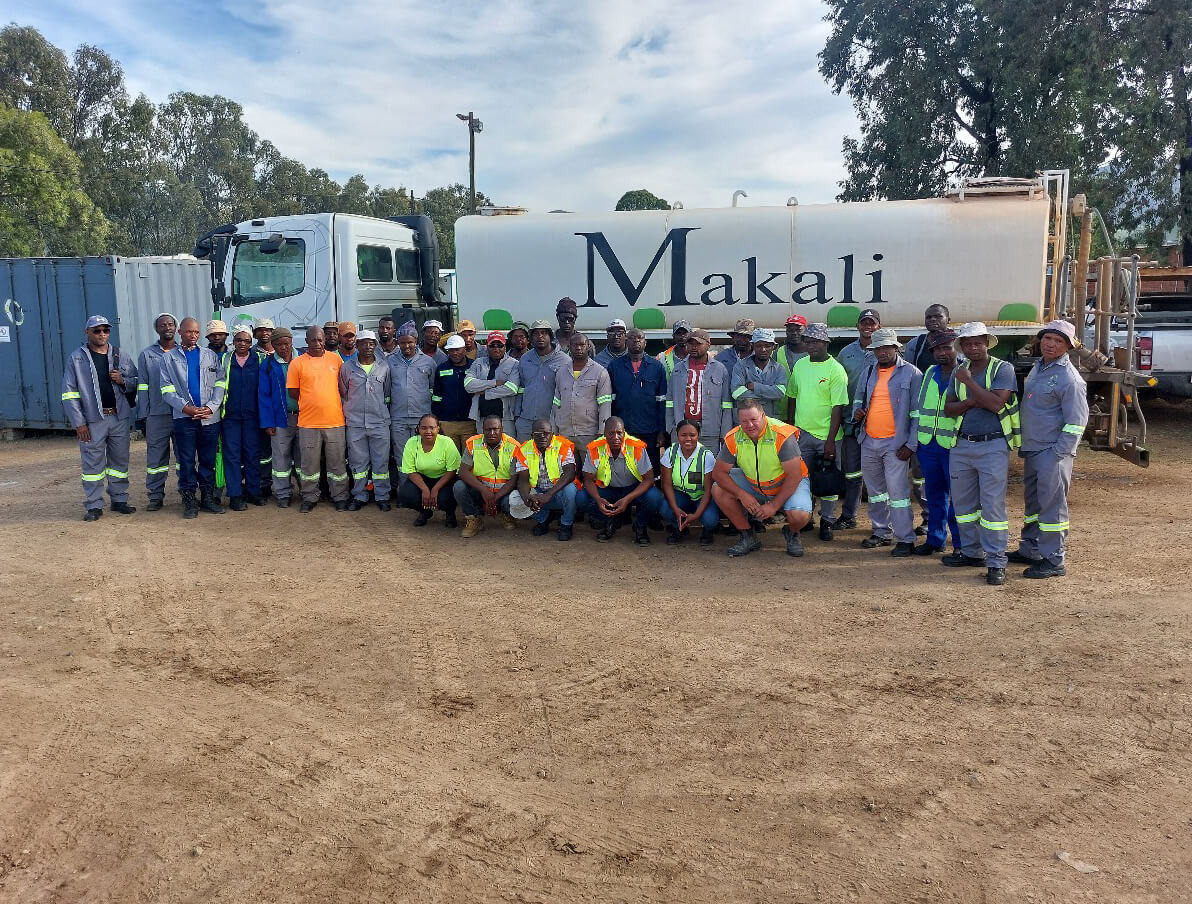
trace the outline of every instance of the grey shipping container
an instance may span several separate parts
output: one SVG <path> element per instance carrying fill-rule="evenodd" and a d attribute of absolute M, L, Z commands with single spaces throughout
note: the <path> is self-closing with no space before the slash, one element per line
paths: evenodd
<path fill-rule="evenodd" d="M 0 325 L 0 424 L 8 428 L 71 429 L 61 405 L 61 384 L 65 360 L 82 341 L 86 318 L 97 313 L 105 316 L 114 324 L 112 343 L 134 357 L 157 338 L 152 325 L 156 315 L 166 310 L 179 319 L 190 315 L 204 323 L 211 315 L 209 263 L 189 258 L 147 257 L 141 258 L 93 257 L 0 259 L 0 294 L 5 300 Z"/>

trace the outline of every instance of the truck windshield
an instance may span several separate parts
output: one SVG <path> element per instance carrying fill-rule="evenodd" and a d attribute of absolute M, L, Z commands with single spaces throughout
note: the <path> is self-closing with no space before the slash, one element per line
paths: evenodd
<path fill-rule="evenodd" d="M 237 246 L 234 260 L 232 278 L 232 306 L 243 306 L 301 293 L 305 285 L 305 241 L 297 238 L 288 238 L 284 246 L 275 253 L 269 254 L 261 252 L 261 241 L 244 241 Z"/>

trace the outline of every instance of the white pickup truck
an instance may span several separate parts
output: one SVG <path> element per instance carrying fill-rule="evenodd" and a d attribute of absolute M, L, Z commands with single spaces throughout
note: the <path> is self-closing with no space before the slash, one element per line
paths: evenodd
<path fill-rule="evenodd" d="M 1157 382 L 1153 389 L 1143 392 L 1171 401 L 1184 401 L 1192 397 L 1192 294 L 1140 295 L 1138 302 L 1138 316 L 1135 327 L 1134 366 L 1140 372 L 1152 376 Z M 1126 331 L 1114 330 L 1112 337 L 1116 346 L 1124 346 L 1127 340 Z"/>

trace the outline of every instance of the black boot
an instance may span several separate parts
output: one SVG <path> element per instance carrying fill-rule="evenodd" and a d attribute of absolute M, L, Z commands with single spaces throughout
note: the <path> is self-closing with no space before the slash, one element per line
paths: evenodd
<path fill-rule="evenodd" d="M 191 519 L 196 518 L 199 512 L 199 508 L 194 491 L 183 491 L 181 494 L 183 505 L 183 515 L 184 519 Z"/>
<path fill-rule="evenodd" d="M 163 507 L 163 499 L 155 497 L 149 500 L 146 511 L 152 512 L 161 510 Z"/>
<path fill-rule="evenodd" d="M 227 511 L 219 502 L 219 496 L 211 488 L 201 488 L 201 493 L 199 510 L 213 514 L 221 514 Z"/>
<path fill-rule="evenodd" d="M 762 548 L 761 541 L 758 539 L 754 530 L 750 529 L 749 530 L 739 531 L 739 539 L 737 543 L 729 547 L 726 554 L 731 557 L 738 557 L 747 555 Z"/>

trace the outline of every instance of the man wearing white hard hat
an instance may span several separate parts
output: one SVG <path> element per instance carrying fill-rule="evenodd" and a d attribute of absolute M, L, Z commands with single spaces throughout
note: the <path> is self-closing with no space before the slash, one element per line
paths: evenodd
<path fill-rule="evenodd" d="M 1067 354 L 1077 345 L 1074 326 L 1067 321 L 1057 320 L 1048 323 L 1038 334 L 1041 356 L 1026 378 L 1021 406 L 1022 440 L 1020 455 L 1024 460 L 1024 520 L 1019 548 L 1007 556 L 1010 562 L 1029 565 L 1022 574 L 1029 578 L 1041 579 L 1066 576 L 1065 543 L 1069 528 L 1067 499 L 1077 448 L 1088 421 L 1087 385 Z"/>
<path fill-rule="evenodd" d="M 628 352 L 627 326 L 624 320 L 617 318 L 609 322 L 606 328 L 606 334 L 607 342 L 603 350 L 595 356 L 594 360 L 608 371 L 614 360 L 624 357 Z"/>
<path fill-rule="evenodd" d="M 390 401 L 392 389 L 390 370 L 387 361 L 376 357 L 377 338 L 374 331 L 362 330 L 356 335 L 355 354 L 346 359 L 339 371 L 338 382 L 346 426 L 347 460 L 352 482 L 352 498 L 348 505 L 348 511 L 359 511 L 367 501 L 370 468 L 375 498 L 379 510 L 390 510 Z"/>
<path fill-rule="evenodd" d="M 910 459 L 918 445 L 912 417 L 922 374 L 918 369 L 900 356 L 901 345 L 893 329 L 883 328 L 872 332 L 870 346 L 876 359 L 859 381 L 853 415 L 860 447 L 862 475 L 868 492 L 868 510 L 873 533 L 860 544 L 865 548 L 887 546 L 896 541 L 890 554 L 895 557 L 910 557 L 913 553 L 915 536 L 913 512 L 911 506 Z"/>
<path fill-rule="evenodd" d="M 1004 585 L 1008 528 L 1005 500 L 1010 452 L 1020 446 L 1020 421 L 1014 369 L 1009 363 L 990 356 L 989 349 L 997 342 L 982 322 L 964 323 L 957 332 L 957 342 L 969 365 L 954 368 L 943 412 L 949 417 L 959 417 L 956 443 L 949 453 L 949 478 L 953 504 L 961 536 L 962 548 L 941 558 L 941 562 L 948 567 L 985 567 L 987 584 Z"/>
<path fill-rule="evenodd" d="M 462 450 L 464 444 L 475 432 L 475 422 L 471 416 L 472 397 L 467 389 L 466 382 L 471 363 L 466 356 L 466 345 L 464 339 L 457 334 L 449 337 L 445 345 L 447 360 L 438 365 L 433 386 L 432 411 L 439 419 L 442 435 L 450 439 L 456 446 L 457 451 Z"/>
<path fill-rule="evenodd" d="M 742 398 L 755 398 L 759 400 L 767 417 L 786 420 L 786 388 L 790 375 L 788 369 L 773 356 L 777 345 L 773 329 L 757 328 L 751 332 L 752 353 L 747 357 L 736 362 L 732 371 L 730 389 L 734 404 Z M 737 416 L 734 407 L 734 422 Z"/>

